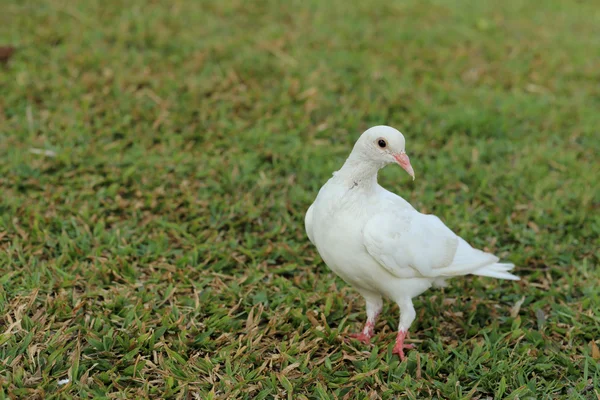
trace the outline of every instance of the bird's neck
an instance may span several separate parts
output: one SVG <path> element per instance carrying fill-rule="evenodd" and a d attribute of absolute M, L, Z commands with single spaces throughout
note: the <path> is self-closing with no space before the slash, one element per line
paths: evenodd
<path fill-rule="evenodd" d="M 375 163 L 370 160 L 365 160 L 351 154 L 346 161 L 340 170 L 335 173 L 335 178 L 340 180 L 343 184 L 349 188 L 355 188 L 357 187 L 368 190 L 373 189 L 377 186 L 377 176 L 378 172 L 384 165 Z"/>

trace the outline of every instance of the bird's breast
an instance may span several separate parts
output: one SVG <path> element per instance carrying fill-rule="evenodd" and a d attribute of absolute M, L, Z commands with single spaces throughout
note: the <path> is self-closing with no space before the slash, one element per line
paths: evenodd
<path fill-rule="evenodd" d="M 369 283 L 378 277 L 375 276 L 381 268 L 367 252 L 363 243 L 362 231 L 368 217 L 364 209 L 354 209 L 350 206 L 337 203 L 332 208 L 314 209 L 313 232 L 316 246 L 320 255 L 329 268 L 349 284 L 367 289 L 371 288 Z"/>

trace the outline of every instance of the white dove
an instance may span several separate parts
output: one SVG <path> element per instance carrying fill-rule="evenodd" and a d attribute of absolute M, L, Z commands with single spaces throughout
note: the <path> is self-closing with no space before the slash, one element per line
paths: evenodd
<path fill-rule="evenodd" d="M 469 274 L 511 280 L 520 280 L 509 272 L 515 265 L 507 263 L 498 263 L 499 258 L 492 254 L 475 249 L 454 233 L 436 216 L 419 213 L 405 200 L 380 186 L 377 181 L 377 172 L 388 164 L 397 163 L 414 178 L 414 172 L 405 149 L 405 139 L 401 132 L 388 126 L 375 126 L 362 134 L 343 166 L 320 190 L 315 200 L 306 213 L 305 224 L 307 234 L 326 264 L 347 283 L 356 288 L 366 301 L 367 320 L 362 332 L 350 336 L 368 344 L 373 335 L 375 322 L 382 309 L 382 296 L 397 303 L 400 310 L 400 319 L 393 353 L 404 359 L 404 349 L 414 348 L 404 342 L 408 330 L 417 315 L 411 300 L 433 286 L 445 286 L 445 279 Z"/>

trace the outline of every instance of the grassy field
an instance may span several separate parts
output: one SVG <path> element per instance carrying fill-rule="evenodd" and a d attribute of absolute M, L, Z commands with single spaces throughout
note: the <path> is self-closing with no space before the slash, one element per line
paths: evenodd
<path fill-rule="evenodd" d="M 7 0 L 0 7 L 0 45 L 16 46 L 12 59 L 0 69 L 0 399 L 136 398 L 193 399 L 425 399 L 600 399 L 600 183 L 600 5 L 597 1 L 491 2 L 441 1 L 276 1 Z M 361 131 L 374 124 L 389 124 L 403 131 L 417 178 L 414 182 L 399 168 L 384 169 L 379 181 L 423 211 L 436 214 L 465 239 L 516 264 L 519 283 L 472 277 L 452 281 L 450 288 L 431 290 L 415 300 L 417 315 L 409 340 L 417 346 L 403 363 L 391 355 L 398 315 L 397 306 L 386 303 L 371 347 L 341 340 L 349 332 L 359 329 L 365 317 L 363 299 L 327 269 L 304 234 L 303 215 L 323 183 L 340 167 Z"/>

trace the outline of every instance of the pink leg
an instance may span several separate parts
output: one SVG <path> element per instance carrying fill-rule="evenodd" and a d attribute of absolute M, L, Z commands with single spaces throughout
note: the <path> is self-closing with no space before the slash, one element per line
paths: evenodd
<path fill-rule="evenodd" d="M 407 335 L 407 331 L 402 329 L 400 329 L 398 333 L 396 338 L 396 342 L 392 352 L 392 354 L 397 354 L 400 358 L 402 362 L 405 358 L 404 351 L 404 349 L 412 349 L 416 347 L 412 344 L 405 344 L 404 341 Z"/>
<path fill-rule="evenodd" d="M 397 303 L 400 309 L 400 321 L 395 345 L 392 352 L 393 354 L 397 354 L 402 361 L 405 358 L 404 349 L 411 349 L 415 346 L 411 344 L 405 344 L 404 341 L 407 335 L 409 328 L 416 317 L 416 313 L 413 306 L 411 298 L 407 296 L 403 298 L 398 299 Z"/>
<path fill-rule="evenodd" d="M 363 295 L 366 301 L 367 320 L 363 329 L 362 332 L 358 333 L 350 334 L 350 337 L 356 339 L 365 344 L 369 344 L 371 339 L 374 334 L 374 328 L 376 320 L 382 309 L 382 300 L 380 296 L 367 296 Z"/>

